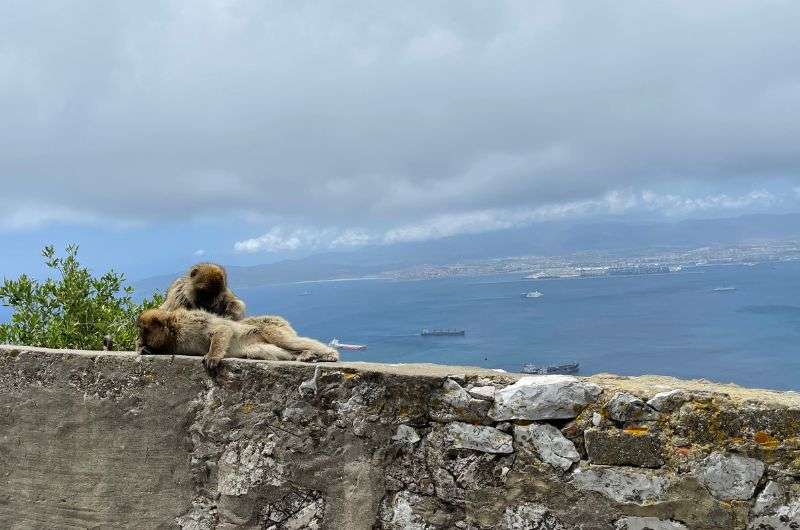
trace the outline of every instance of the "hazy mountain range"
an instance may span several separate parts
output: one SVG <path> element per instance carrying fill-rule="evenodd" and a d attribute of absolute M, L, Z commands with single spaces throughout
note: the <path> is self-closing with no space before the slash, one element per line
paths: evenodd
<path fill-rule="evenodd" d="M 387 271 L 424 264 L 438 265 L 463 261 L 526 255 L 567 255 L 585 251 L 604 251 L 615 254 L 724 245 L 800 237 L 800 214 L 753 215 L 730 218 L 641 223 L 613 221 L 591 222 L 545 222 L 525 227 L 468 235 L 462 235 L 427 241 L 365 247 L 356 250 L 322 253 L 300 259 L 247 267 L 228 266 L 231 284 L 235 287 L 251 287 L 268 284 L 368 276 Z M 166 287 L 179 273 L 175 272 L 134 282 L 137 288 L 146 292 Z"/>

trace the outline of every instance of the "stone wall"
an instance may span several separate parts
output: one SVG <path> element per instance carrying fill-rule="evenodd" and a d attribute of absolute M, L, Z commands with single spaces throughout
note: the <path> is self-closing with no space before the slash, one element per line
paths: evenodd
<path fill-rule="evenodd" d="M 484 370 L 430 365 L 310 364 L 228 360 L 216 378 L 208 377 L 197 358 L 142 357 L 128 353 L 74 352 L 0 346 L 0 528 L 106 528 L 425 529 L 665 529 L 800 528 L 800 395 L 665 378 L 521 376 Z"/>

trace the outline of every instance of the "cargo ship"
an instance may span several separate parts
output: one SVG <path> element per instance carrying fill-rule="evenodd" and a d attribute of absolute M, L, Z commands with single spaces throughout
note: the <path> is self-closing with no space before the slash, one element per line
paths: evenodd
<path fill-rule="evenodd" d="M 465 336 L 465 330 L 449 329 L 431 329 L 433 330 L 426 329 L 422 329 L 420 335 L 423 336 Z"/>

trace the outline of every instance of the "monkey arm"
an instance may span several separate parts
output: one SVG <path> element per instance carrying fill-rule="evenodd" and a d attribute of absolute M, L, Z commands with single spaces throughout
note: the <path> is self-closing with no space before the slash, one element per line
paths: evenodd
<path fill-rule="evenodd" d="M 137 337 L 136 342 L 136 352 L 141 355 L 152 355 L 153 353 L 151 349 L 144 343 L 141 337 Z"/>
<path fill-rule="evenodd" d="M 204 361 L 207 368 L 211 370 L 216 369 L 228 351 L 234 332 L 231 326 L 221 325 L 217 325 L 210 331 L 210 345 L 209 350 L 205 357 Z"/>
<path fill-rule="evenodd" d="M 137 336 L 136 343 L 136 349 L 135 351 L 140 354 L 148 354 L 146 353 L 150 351 L 149 350 L 144 344 L 140 336 Z"/>
<path fill-rule="evenodd" d="M 243 319 L 245 315 L 246 306 L 245 306 L 244 302 L 231 293 L 229 293 L 225 307 L 223 316 L 235 321 L 239 321 Z"/>

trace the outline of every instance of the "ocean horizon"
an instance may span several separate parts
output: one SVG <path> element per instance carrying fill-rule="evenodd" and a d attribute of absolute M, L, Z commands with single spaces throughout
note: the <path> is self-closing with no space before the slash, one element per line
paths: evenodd
<path fill-rule="evenodd" d="M 796 296 L 800 282 L 800 262 L 770 262 L 753 266 L 735 265 L 703 267 L 677 273 L 566 279 L 527 280 L 521 274 L 417 280 L 338 281 L 273 285 L 236 291 L 248 303 L 248 314 L 278 313 L 288 318 L 299 332 L 326 342 L 336 337 L 342 342 L 368 345 L 364 351 L 342 351 L 342 360 L 399 363 L 425 362 L 458 365 L 472 365 L 518 372 L 525 363 L 543 364 L 580 363 L 580 376 L 604 372 L 626 375 L 657 374 L 774 389 L 800 389 L 800 308 Z M 464 329 L 465 336 L 421 337 L 421 329 Z M 543 297 L 523 300 L 521 293 L 539 290 Z"/>
<path fill-rule="evenodd" d="M 526 363 L 549 365 L 579 362 L 579 376 L 605 372 L 623 375 L 655 374 L 782 390 L 800 390 L 800 261 L 789 261 L 742 265 L 708 266 L 666 274 L 530 280 L 519 274 L 408 280 L 360 278 L 278 284 L 235 290 L 247 303 L 249 314 L 279 314 L 287 318 L 300 333 L 327 342 L 335 338 L 342 342 L 368 345 L 364 351 L 342 351 L 342 360 L 394 363 L 431 363 L 478 366 L 518 373 Z M 464 329 L 465 336 L 421 337 L 421 329 Z M 522 293 L 540 290 L 541 298 L 522 299 Z M 0 308 L 0 322 L 9 320 L 9 308 Z"/>

